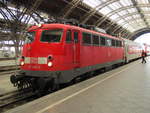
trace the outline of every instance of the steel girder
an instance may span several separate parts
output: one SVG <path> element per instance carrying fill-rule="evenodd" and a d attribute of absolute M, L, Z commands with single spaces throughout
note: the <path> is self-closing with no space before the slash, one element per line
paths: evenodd
<path fill-rule="evenodd" d="M 86 23 L 88 19 L 92 16 L 99 10 L 106 6 L 115 2 L 120 1 L 118 0 L 107 0 L 107 1 L 102 3 L 98 5 L 94 8 L 93 8 L 88 12 L 84 15 L 83 16 L 80 20 L 80 22 L 84 24 L 85 23 Z"/>
<path fill-rule="evenodd" d="M 32 15 L 34 11 L 39 7 L 43 0 L 36 0 L 33 5 L 31 9 L 27 10 L 27 14 L 31 15 L 31 13 Z"/>
<path fill-rule="evenodd" d="M 128 18 L 127 17 L 139 14 L 138 12 L 134 12 L 129 14 L 123 15 L 122 14 L 122 18 L 119 17 L 115 19 L 117 22 L 121 21 L 123 17 L 124 18 Z M 122 27 L 127 24 L 130 24 L 131 26 L 133 25 L 129 23 L 131 22 L 132 21 L 136 21 L 132 19 L 130 20 L 128 20 L 126 21 L 130 21 L 130 22 L 123 22 L 126 23 L 121 25 Z M 113 22 L 111 22 L 108 27 L 109 28 L 105 28 L 107 29 L 111 28 L 112 25 L 117 23 Z M 150 12 L 148 11 L 146 12 L 144 13 L 146 14 L 150 14 Z M 134 19 L 135 19 L 135 18 L 134 17 Z"/>
<path fill-rule="evenodd" d="M 128 5 L 130 6 L 122 7 L 117 9 L 112 11 L 113 12 L 108 13 L 106 17 L 106 15 L 103 16 L 103 18 L 98 19 L 95 23 L 94 25 L 99 26 L 105 21 L 106 21 L 106 19 L 111 17 L 112 16 L 116 13 L 120 12 L 124 10 L 134 8 L 134 6 L 132 5 Z M 150 7 L 150 4 L 139 4 L 138 7 Z"/>
<path fill-rule="evenodd" d="M 144 14 L 142 12 L 140 8 L 139 6 L 138 8 L 137 2 L 135 0 L 131 0 L 133 4 L 137 10 L 141 17 L 141 18 L 144 22 L 147 27 L 149 27 L 149 25 L 146 19 Z"/>
<path fill-rule="evenodd" d="M 134 12 L 132 13 L 123 15 L 122 17 L 124 18 L 128 18 L 127 17 L 139 14 L 138 12 Z M 117 22 L 121 20 L 122 19 L 118 17 L 118 18 L 115 19 Z M 145 14 L 150 14 L 150 12 L 149 11 L 145 11 Z"/>
<path fill-rule="evenodd" d="M 131 23 L 135 21 L 132 19 L 127 20 L 130 22 L 128 23 Z M 137 21 L 142 19 L 138 17 L 134 19 L 138 20 Z M 124 22 L 122 26 L 127 25 L 125 24 L 129 24 Z M 150 16 L 146 16 L 149 17 L 150 19 Z M 144 26 L 143 25 L 143 27 L 144 27 Z M 146 26 L 145 25 L 145 27 L 146 27 Z"/>
<path fill-rule="evenodd" d="M 150 32 L 150 28 L 146 28 L 148 27 L 144 28 L 138 30 L 134 32 L 130 35 L 129 39 L 134 40 L 138 37 L 143 34 L 148 33 Z"/>
<path fill-rule="evenodd" d="M 73 1 L 69 2 L 61 12 L 60 14 L 64 14 L 62 16 L 63 18 L 67 18 L 74 8 L 75 8 L 84 0 L 71 0 Z"/>

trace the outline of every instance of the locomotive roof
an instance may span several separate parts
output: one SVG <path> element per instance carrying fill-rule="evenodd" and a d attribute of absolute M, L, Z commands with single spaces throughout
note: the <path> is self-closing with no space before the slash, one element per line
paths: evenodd
<path fill-rule="evenodd" d="M 88 29 L 87 29 L 80 27 L 67 24 L 53 23 L 49 24 L 42 24 L 42 26 L 38 27 L 38 25 L 35 25 L 31 27 L 28 29 L 29 31 L 38 29 L 42 29 L 55 28 L 59 28 L 57 27 L 64 28 L 68 28 L 80 30 L 80 31 L 93 33 L 99 35 L 105 36 L 111 38 L 119 40 L 121 39 L 122 41 L 122 38 L 117 38 L 119 37 L 112 36 L 108 34 L 103 33 Z"/>

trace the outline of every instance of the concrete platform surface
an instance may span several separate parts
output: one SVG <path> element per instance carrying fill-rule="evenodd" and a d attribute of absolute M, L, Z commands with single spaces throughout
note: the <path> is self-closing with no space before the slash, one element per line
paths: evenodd
<path fill-rule="evenodd" d="M 0 75 L 0 95 L 2 95 L 9 92 L 16 90 L 17 90 L 17 88 L 13 86 L 14 85 L 10 83 L 10 75 L 12 74 L 6 74 L 4 75 Z"/>
<path fill-rule="evenodd" d="M 113 70 L 100 75 L 72 86 L 56 92 L 47 96 L 41 98 L 26 104 L 11 110 L 7 112 L 10 113 L 150 113 L 150 61 L 149 61 L 145 64 L 141 64 L 141 60 L 139 60 L 129 64 Z"/>
<path fill-rule="evenodd" d="M 17 65 L 19 64 L 19 60 L 15 61 L 16 60 L 3 60 L 5 61 L 0 61 L 0 66 L 10 66 L 18 64 Z"/>

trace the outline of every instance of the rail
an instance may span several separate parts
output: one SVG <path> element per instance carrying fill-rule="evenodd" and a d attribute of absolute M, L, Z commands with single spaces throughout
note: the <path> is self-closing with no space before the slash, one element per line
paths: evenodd
<path fill-rule="evenodd" d="M 0 58 L 0 61 L 9 60 L 15 60 L 15 58 Z"/>
<path fill-rule="evenodd" d="M 18 105 L 23 104 L 31 100 L 31 98 L 33 98 L 34 97 L 35 99 L 35 93 L 32 92 L 31 89 L 25 89 L 27 90 L 19 91 L 15 91 L 9 92 L 5 94 L 0 95 L 0 112 L 4 112 L 12 108 L 18 106 L 16 105 L 20 106 Z"/>
<path fill-rule="evenodd" d="M 17 70 L 21 68 L 17 65 L 18 66 L 14 65 L 9 65 L 11 66 L 0 66 L 0 72 L 13 70 Z"/>

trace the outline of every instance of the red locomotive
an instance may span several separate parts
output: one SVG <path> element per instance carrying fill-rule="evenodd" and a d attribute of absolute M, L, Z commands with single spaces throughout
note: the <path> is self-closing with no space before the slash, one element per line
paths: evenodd
<path fill-rule="evenodd" d="M 117 64 L 123 63 L 127 60 L 132 60 L 127 58 L 127 53 L 129 53 L 125 51 L 126 40 L 109 35 L 104 33 L 96 32 L 96 31 L 83 28 L 76 26 L 62 24 L 56 23 L 51 24 L 43 24 L 40 26 L 32 26 L 28 31 L 26 40 L 23 48 L 21 60 L 21 71 L 16 75 L 12 75 L 10 79 L 13 84 L 19 88 L 24 88 L 28 86 L 32 86 L 32 88 L 40 91 L 52 89 L 56 88 L 60 84 L 69 82 L 73 80 L 79 76 L 89 72 Z M 133 57 L 135 58 L 141 57 L 139 56 Z M 136 53 L 131 53 L 134 54 Z"/>

